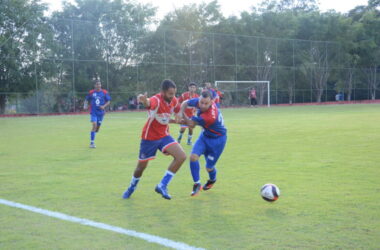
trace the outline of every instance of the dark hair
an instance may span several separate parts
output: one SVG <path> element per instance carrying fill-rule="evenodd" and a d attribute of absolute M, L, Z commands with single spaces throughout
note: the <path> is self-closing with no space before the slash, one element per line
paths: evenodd
<path fill-rule="evenodd" d="M 167 79 L 165 80 L 161 83 L 161 89 L 162 91 L 166 91 L 171 88 L 175 88 L 176 90 L 176 83 L 175 85 L 174 81 Z"/>
<path fill-rule="evenodd" d="M 197 83 L 193 82 L 190 82 L 188 85 L 188 87 L 193 86 L 197 86 Z"/>
<path fill-rule="evenodd" d="M 203 91 L 201 94 L 202 98 L 208 98 L 213 99 L 212 96 L 211 92 L 207 90 Z"/>

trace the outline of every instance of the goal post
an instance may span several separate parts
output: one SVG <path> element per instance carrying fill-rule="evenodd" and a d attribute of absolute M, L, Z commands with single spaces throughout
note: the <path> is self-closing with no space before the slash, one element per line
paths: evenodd
<path fill-rule="evenodd" d="M 270 107 L 270 81 L 227 81 L 219 80 L 215 81 L 215 87 L 219 89 L 219 90 L 223 92 L 223 90 L 230 91 L 238 92 L 239 91 L 246 91 L 247 94 L 248 90 L 252 87 L 260 86 L 265 88 L 261 88 L 261 91 L 259 91 L 258 96 L 259 94 L 262 98 L 266 91 L 267 93 L 267 106 Z M 229 86 L 228 90 L 223 88 L 222 85 L 224 84 L 229 85 Z"/>

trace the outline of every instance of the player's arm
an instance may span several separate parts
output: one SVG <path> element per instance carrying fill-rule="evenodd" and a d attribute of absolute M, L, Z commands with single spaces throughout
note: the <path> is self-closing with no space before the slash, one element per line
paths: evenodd
<path fill-rule="evenodd" d="M 190 107 L 189 106 L 189 101 L 192 101 L 190 100 L 185 100 L 181 105 L 181 106 L 180 110 L 178 114 L 180 119 L 180 122 L 181 124 L 189 126 L 190 128 L 194 128 L 194 127 L 199 124 L 195 121 L 190 119 L 186 116 L 184 112 L 185 112 L 186 108 Z M 191 106 L 193 106 L 192 104 Z"/>
<path fill-rule="evenodd" d="M 86 110 L 88 109 L 88 102 L 90 101 L 91 97 L 90 92 L 85 98 L 83 106 L 83 109 Z"/>
<path fill-rule="evenodd" d="M 145 108 L 149 108 L 150 106 L 150 100 L 147 96 L 147 92 L 143 93 L 145 94 L 139 94 L 137 98 L 138 102 L 143 104 Z"/>
<path fill-rule="evenodd" d="M 85 100 L 83 105 L 83 109 L 86 110 L 88 109 L 88 102 L 89 101 Z"/>
<path fill-rule="evenodd" d="M 110 105 L 110 101 L 108 101 L 103 105 L 99 107 L 104 110 L 106 107 Z"/>

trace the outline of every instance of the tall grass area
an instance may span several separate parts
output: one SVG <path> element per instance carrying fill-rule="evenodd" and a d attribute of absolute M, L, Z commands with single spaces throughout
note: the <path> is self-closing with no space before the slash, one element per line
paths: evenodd
<path fill-rule="evenodd" d="M 161 179 L 171 159 L 158 152 L 156 160 L 151 161 L 131 199 L 125 201 L 120 197 L 128 185 L 135 167 L 138 154 L 141 130 L 146 120 L 146 113 L 119 113 L 107 114 L 100 132 L 96 138 L 97 149 L 88 149 L 90 124 L 88 115 L 74 116 L 11 118 L 0 119 L 0 198 L 155 235 L 207 249 L 333 248 L 348 249 L 377 249 L 380 245 L 380 105 L 360 105 L 280 107 L 252 109 L 230 109 L 222 110 L 228 131 L 228 141 L 224 152 L 218 164 L 218 180 L 213 189 L 201 192 L 198 197 L 190 197 L 192 181 L 187 160 L 168 187 L 173 199 L 169 201 L 154 192 L 154 187 Z M 0 249 L 44 249 L 48 248 L 79 249 L 159 249 L 163 247 L 142 240 L 51 218 L 18 209 L 0 205 Z M 266 202 L 259 196 L 259 188 L 266 183 L 275 183 L 282 190 L 279 200 L 273 203 Z M 178 134 L 179 126 L 171 125 L 171 133 L 175 138 Z M 201 176 L 203 183 L 207 180 L 206 170 L 202 169 Z M 190 153 L 191 147 L 183 144 L 185 151 Z M 197 127 L 195 139 L 201 131 Z"/>

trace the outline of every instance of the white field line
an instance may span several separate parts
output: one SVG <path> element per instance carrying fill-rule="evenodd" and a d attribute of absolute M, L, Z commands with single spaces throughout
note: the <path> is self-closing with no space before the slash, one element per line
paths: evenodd
<path fill-rule="evenodd" d="M 18 208 L 44 215 L 62 220 L 76 223 L 97 228 L 107 230 L 126 235 L 137 238 L 142 239 L 149 242 L 158 244 L 167 247 L 177 249 L 204 249 L 188 245 L 184 243 L 175 241 L 157 236 L 139 232 L 132 230 L 126 229 L 119 227 L 106 224 L 82 218 L 76 217 L 61 213 L 47 210 L 6 200 L 0 198 L 0 204 L 6 205 L 12 207 Z"/>

